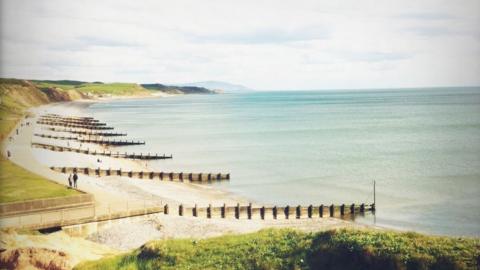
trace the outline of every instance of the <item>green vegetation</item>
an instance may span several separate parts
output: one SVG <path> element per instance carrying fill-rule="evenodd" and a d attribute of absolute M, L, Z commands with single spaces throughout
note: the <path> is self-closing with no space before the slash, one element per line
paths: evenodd
<path fill-rule="evenodd" d="M 344 230 L 313 233 L 305 233 L 289 230 L 265 230 L 251 234 L 226 236 L 201 240 L 187 240 L 189 239 L 152 241 L 132 252 L 95 261 L 81 263 L 75 269 L 380 269 L 384 270 L 393 269 L 477 269 L 476 265 L 480 255 L 480 239 L 471 239 L 425 236 L 420 234 L 377 231 Z"/>
<path fill-rule="evenodd" d="M 30 172 L 14 164 L 8 160 L 2 157 L 0 160 L 0 203 L 45 198 L 73 195 L 79 194 L 78 191 L 72 190 Z M 49 98 L 31 83 L 27 81 L 12 79 L 0 79 L 0 135 L 1 139 L 5 139 L 11 131 L 25 114 L 25 110 L 29 107 L 49 103 Z"/>
<path fill-rule="evenodd" d="M 26 170 L 3 158 L 0 158 L 0 203 L 37 199 L 67 196 L 80 194 L 79 192 L 48 180 L 40 176 Z"/>
<path fill-rule="evenodd" d="M 57 81 L 45 80 L 33 80 L 32 82 L 41 89 L 47 89 L 52 88 L 64 90 L 75 90 L 84 93 L 89 93 L 95 95 L 129 95 L 146 94 L 149 92 L 141 86 L 135 83 L 109 83 L 95 82 L 91 83 L 87 82 L 66 80 Z"/>
<path fill-rule="evenodd" d="M 173 86 L 160 84 L 156 83 L 157 84 L 142 84 L 141 86 L 147 89 L 154 91 L 158 91 L 163 92 L 169 94 L 211 94 L 215 93 L 215 92 L 206 88 L 201 87 L 189 86 Z"/>

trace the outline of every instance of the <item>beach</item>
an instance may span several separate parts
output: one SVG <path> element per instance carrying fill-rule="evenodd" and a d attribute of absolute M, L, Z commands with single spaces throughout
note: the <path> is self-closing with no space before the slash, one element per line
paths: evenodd
<path fill-rule="evenodd" d="M 84 237 L 89 240 L 105 245 L 114 250 L 128 250 L 139 246 L 150 240 L 172 238 L 204 238 L 226 234 L 251 232 L 270 227 L 279 228 L 294 228 L 306 231 L 314 231 L 345 227 L 365 228 L 367 226 L 336 218 L 273 220 L 250 220 L 229 218 L 225 219 L 215 218 L 209 219 L 202 217 L 182 217 L 162 214 L 148 219 L 116 222 Z M 85 113 L 85 108 L 91 105 L 93 101 L 77 101 L 73 102 L 52 104 L 30 109 L 34 117 L 22 120 L 17 127 L 19 131 L 18 135 L 11 134 L 13 141 L 6 140 L 3 144 L 2 152 L 11 151 L 10 160 L 26 169 L 63 185 L 67 185 L 67 174 L 55 172 L 49 169 L 50 166 L 67 167 L 88 167 L 95 168 L 149 171 L 148 162 L 67 152 L 56 152 L 31 147 L 31 141 L 74 147 L 80 146 L 78 142 L 36 137 L 33 133 L 53 134 L 60 135 L 59 132 L 50 131 L 35 123 L 40 114 L 56 113 L 68 116 L 93 116 Z M 98 177 L 79 174 L 78 190 L 95 195 L 95 205 L 97 214 L 101 212 L 140 208 L 168 203 L 172 208 L 181 204 L 188 206 L 226 205 L 247 204 L 248 200 L 232 193 L 207 185 L 161 181 L 147 181 L 139 179 L 115 176 L 106 176 Z M 73 241 L 63 232 L 57 232 L 52 235 L 62 233 L 62 237 L 52 237 L 51 245 L 47 234 L 41 247 L 52 247 L 63 249 L 58 241 Z M 95 149 L 100 152 L 107 149 L 98 145 L 84 143 L 81 148 Z M 30 125 L 24 125 L 28 121 Z M 128 236 L 124 233 L 128 230 Z"/>

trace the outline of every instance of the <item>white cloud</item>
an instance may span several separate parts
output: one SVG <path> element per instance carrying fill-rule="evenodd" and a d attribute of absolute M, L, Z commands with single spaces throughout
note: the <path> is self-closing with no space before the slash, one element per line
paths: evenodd
<path fill-rule="evenodd" d="M 0 76 L 39 79 L 64 79 L 176 83 L 209 80 L 220 80 L 243 84 L 260 89 L 303 89 L 437 86 L 460 85 L 480 85 L 480 2 L 476 0 L 449 1 L 445 0 L 397 1 L 327 1 L 198 1 L 191 0 L 171 1 L 122 1 L 0 0 L 1 23 Z"/>

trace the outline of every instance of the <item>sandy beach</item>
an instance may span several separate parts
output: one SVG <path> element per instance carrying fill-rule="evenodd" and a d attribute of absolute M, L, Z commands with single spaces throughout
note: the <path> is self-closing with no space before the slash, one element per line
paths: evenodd
<path fill-rule="evenodd" d="M 115 250 L 126 250 L 140 246 L 149 240 L 171 238 L 202 238 L 232 233 L 243 233 L 257 231 L 264 228 L 272 227 L 283 228 L 287 227 L 308 231 L 315 231 L 343 227 L 364 227 L 366 226 L 335 218 L 275 220 L 244 220 L 192 217 L 182 217 L 171 215 L 162 215 L 147 220 L 137 221 L 122 221 L 103 228 L 99 231 L 87 236 L 88 240 L 103 244 Z M 46 113 L 55 113 L 63 115 L 90 116 L 84 113 L 83 109 L 91 105 L 92 101 L 73 102 L 52 104 L 31 109 L 34 118 L 25 119 L 18 124 L 19 136 L 12 133 L 13 141 L 6 140 L 2 146 L 2 152 L 10 151 L 12 155 L 11 161 L 31 171 L 63 185 L 67 185 L 67 175 L 50 170 L 49 166 L 64 166 L 106 168 L 129 170 L 143 170 L 148 171 L 148 162 L 106 157 L 100 157 L 100 163 L 97 156 L 68 152 L 56 152 L 31 147 L 30 142 L 38 142 L 71 147 L 80 147 L 80 143 L 64 140 L 50 139 L 33 136 L 34 133 L 53 134 L 60 135 L 64 133 L 50 131 L 35 123 L 39 116 Z M 179 204 L 205 206 L 209 204 L 216 205 L 234 205 L 238 203 L 244 204 L 248 203 L 247 199 L 205 185 L 159 181 L 147 181 L 139 179 L 115 176 L 103 177 L 94 177 L 80 174 L 78 189 L 94 195 L 97 209 L 122 210 L 126 208 L 145 207 L 145 205 L 160 205 L 166 203 L 173 205 Z M 69 238 L 62 233 L 62 237 L 51 237 L 52 241 L 51 245 L 44 241 L 43 246 L 49 247 L 62 248 L 57 242 Z M 102 151 L 106 149 L 97 145 L 84 143 L 80 148 Z M 24 125 L 28 121 L 31 125 Z M 128 236 L 124 233 L 128 230 Z"/>

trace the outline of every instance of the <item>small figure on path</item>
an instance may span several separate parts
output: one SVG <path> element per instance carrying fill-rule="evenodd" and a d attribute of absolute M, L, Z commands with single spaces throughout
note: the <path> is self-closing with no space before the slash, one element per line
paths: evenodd
<path fill-rule="evenodd" d="M 68 181 L 70 189 L 72 186 L 72 175 L 71 173 L 68 177 Z"/>
<path fill-rule="evenodd" d="M 78 176 L 76 172 L 75 172 L 73 176 L 74 189 L 75 188 L 77 188 L 77 184 Z"/>
<path fill-rule="evenodd" d="M 98 161 L 96 162 L 101 163 L 101 160 L 99 159 L 96 160 Z"/>
<path fill-rule="evenodd" d="M 11 153 L 8 149 L 7 151 L 7 157 L 10 158 L 11 157 Z"/>

